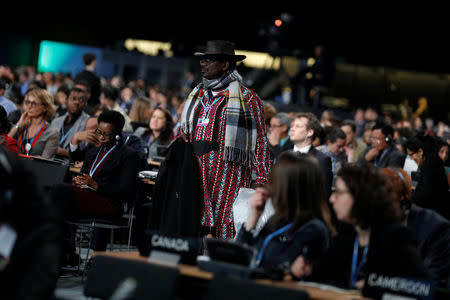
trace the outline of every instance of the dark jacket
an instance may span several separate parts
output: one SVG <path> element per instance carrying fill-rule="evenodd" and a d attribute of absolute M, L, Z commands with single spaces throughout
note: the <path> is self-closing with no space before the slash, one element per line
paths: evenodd
<path fill-rule="evenodd" d="M 432 278 L 436 285 L 445 288 L 450 289 L 449 275 L 450 265 L 450 223 L 444 218 L 433 210 L 423 208 L 413 204 L 412 205 L 406 220 L 407 227 L 412 231 L 417 243 L 417 247 Z"/>
<path fill-rule="evenodd" d="M 193 151 L 192 144 L 184 142 L 180 137 L 169 145 L 168 152 L 165 160 L 161 164 L 157 177 L 152 198 L 153 204 L 149 227 L 152 229 L 167 233 L 177 234 L 189 237 L 195 237 L 199 236 L 203 204 L 203 193 L 198 164 L 197 160 Z"/>
<path fill-rule="evenodd" d="M 415 244 L 412 234 L 407 228 L 400 224 L 384 225 L 378 228 L 372 228 L 371 233 L 366 263 L 362 269 L 361 278 L 366 279 L 371 273 L 375 273 L 390 276 L 408 276 L 416 278 L 429 278 L 429 275 L 417 250 Z M 345 288 L 349 288 L 354 243 L 356 234 L 352 227 L 346 226 L 346 230 L 341 231 L 331 242 L 327 252 L 313 268 L 313 273 L 308 280 L 316 281 L 334 285 Z"/>
<path fill-rule="evenodd" d="M 294 146 L 293 142 L 289 138 L 283 146 L 282 146 L 279 144 L 274 146 L 269 143 L 270 158 L 273 160 L 276 160 L 281 153 L 288 150 L 293 148 Z"/>
<path fill-rule="evenodd" d="M 417 179 L 417 184 L 411 196 L 412 201 L 417 205 L 425 208 L 432 209 L 448 220 L 450 220 L 450 196 L 449 187 L 444 167 L 441 165 L 434 165 L 430 166 L 420 166 Z"/>
<path fill-rule="evenodd" d="M 21 162 L 9 155 L 9 161 L 13 171 L 5 178 L 1 171 L 2 185 L 1 191 L 8 186 L 12 188 L 12 193 L 7 193 L 12 196 L 12 201 L 8 204 L 4 202 L 6 193 L 0 197 L 0 224 L 5 223 L 10 225 L 17 233 L 17 239 L 13 247 L 9 263 L 5 266 L 0 266 L 0 299 L 23 299 L 27 300 L 52 299 L 59 273 L 60 265 L 63 221 L 59 212 L 49 199 L 39 189 L 31 172 L 26 171 Z"/>
<path fill-rule="evenodd" d="M 382 153 L 377 157 L 369 163 L 375 164 L 378 167 L 382 168 L 389 167 L 396 167 L 403 168 L 405 159 L 405 155 L 400 151 L 397 149 L 395 145 L 391 145 L 390 147 L 385 150 L 387 152 L 384 154 Z M 366 154 L 372 149 L 374 149 L 372 145 L 365 150 L 360 159 L 357 163 L 365 163 L 367 162 L 365 158 Z"/>
<path fill-rule="evenodd" d="M 325 193 L 324 196 L 328 199 L 331 193 L 331 191 L 333 180 L 332 165 L 331 158 L 320 151 L 319 151 L 314 147 L 312 145 L 308 153 L 312 155 L 318 160 L 321 171 L 322 171 L 324 188 Z"/>
<path fill-rule="evenodd" d="M 318 219 L 312 219 L 293 231 L 289 230 L 271 239 L 264 251 L 260 265 L 260 267 L 270 269 L 288 269 L 293 262 L 299 255 L 303 255 L 312 260 L 318 257 L 324 253 L 328 247 L 329 243 L 329 233 L 324 223 Z M 245 229 L 245 225 L 242 226 L 237 235 L 236 241 L 252 246 L 259 252 L 267 236 L 281 228 L 274 228 L 271 224 L 270 218 L 256 237 Z"/>
<path fill-rule="evenodd" d="M 113 202 L 120 203 L 135 199 L 136 189 L 137 175 L 140 165 L 140 158 L 137 151 L 121 143 L 119 143 L 116 149 L 112 151 L 109 158 L 105 160 L 101 168 L 94 174 L 93 179 L 97 182 L 98 186 L 97 193 L 108 198 Z M 88 149 L 86 153 L 81 173 L 89 174 L 89 171 L 100 149 L 96 147 Z"/>

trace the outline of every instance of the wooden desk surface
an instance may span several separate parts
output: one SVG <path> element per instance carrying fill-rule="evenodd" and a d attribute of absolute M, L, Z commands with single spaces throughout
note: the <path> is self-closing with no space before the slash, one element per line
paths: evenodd
<path fill-rule="evenodd" d="M 356 299 L 361 300 L 370 300 L 362 296 L 357 292 L 346 291 L 344 292 L 329 290 L 299 282 L 293 281 L 276 281 L 264 279 L 259 279 L 255 282 L 287 288 L 302 290 L 307 292 L 311 299 L 322 300 L 352 300 Z M 174 267 L 174 266 L 165 262 L 152 259 L 142 256 L 136 251 L 132 251 L 128 252 L 94 252 L 92 256 L 99 255 L 103 255 L 126 259 L 137 260 L 150 263 Z M 215 277 L 213 273 L 201 270 L 196 266 L 177 264 L 176 266 L 179 270 L 181 275 L 209 280 Z"/>
<path fill-rule="evenodd" d="M 161 164 L 161 162 L 159 162 L 155 161 L 150 158 L 148 159 L 148 163 L 149 165 L 158 166 L 158 168 Z"/>
<path fill-rule="evenodd" d="M 81 171 L 81 167 L 70 166 L 69 169 L 70 173 L 71 172 L 79 173 Z"/>
<path fill-rule="evenodd" d="M 146 257 L 142 256 L 136 251 L 132 251 L 128 252 L 94 252 L 92 256 L 98 255 L 102 255 L 134 260 L 137 260 L 151 263 L 172 267 L 174 266 L 163 261 L 156 260 Z M 213 278 L 213 273 L 208 272 L 200 270 L 197 266 L 186 265 L 182 264 L 177 264 L 176 266 L 179 270 L 181 275 L 199 278 L 201 279 L 205 279 L 209 280 Z"/>
<path fill-rule="evenodd" d="M 142 178 L 141 181 L 146 184 L 153 185 L 155 185 L 155 181 L 153 180 L 148 179 L 144 178 Z"/>

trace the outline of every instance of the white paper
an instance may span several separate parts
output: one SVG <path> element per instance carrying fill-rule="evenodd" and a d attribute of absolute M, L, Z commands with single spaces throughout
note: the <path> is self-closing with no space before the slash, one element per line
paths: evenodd
<path fill-rule="evenodd" d="M 0 256 L 7 257 L 9 258 L 14 247 L 17 238 L 17 234 L 16 232 L 11 226 L 7 224 L 2 224 L 4 225 L 0 225 Z"/>

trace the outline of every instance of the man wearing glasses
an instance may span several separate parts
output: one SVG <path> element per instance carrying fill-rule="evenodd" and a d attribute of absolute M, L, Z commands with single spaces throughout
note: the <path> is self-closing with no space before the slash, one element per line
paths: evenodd
<path fill-rule="evenodd" d="M 396 167 L 403 168 L 404 163 L 405 159 L 405 155 L 397 149 L 393 142 L 393 138 L 394 132 L 393 127 L 383 122 L 377 122 L 372 129 L 372 145 L 366 149 L 358 163 L 365 163 L 369 162 L 380 168 L 392 167 Z"/>

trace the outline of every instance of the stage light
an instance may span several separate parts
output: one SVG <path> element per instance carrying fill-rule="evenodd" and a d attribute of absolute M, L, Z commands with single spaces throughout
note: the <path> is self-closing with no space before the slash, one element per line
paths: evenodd
<path fill-rule="evenodd" d="M 276 19 L 274 23 L 276 27 L 280 27 L 283 23 L 283 21 L 279 19 Z"/>

